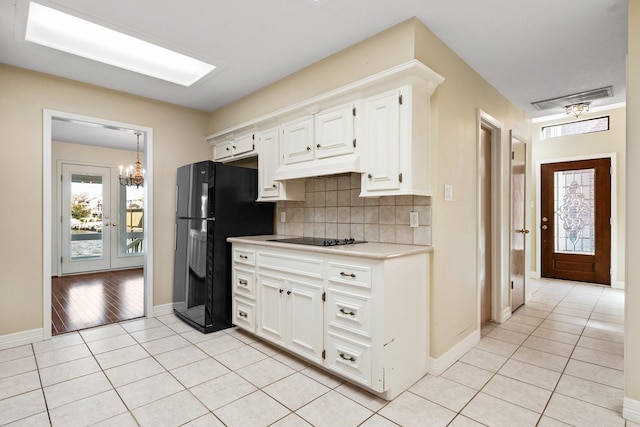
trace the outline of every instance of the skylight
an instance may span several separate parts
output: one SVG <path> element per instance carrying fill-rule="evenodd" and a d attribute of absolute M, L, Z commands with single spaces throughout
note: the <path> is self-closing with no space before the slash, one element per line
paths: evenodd
<path fill-rule="evenodd" d="M 153 77 L 185 86 L 190 86 L 214 70 L 215 66 L 153 44 L 36 3 L 30 2 L 25 39 L 34 43 Z"/>

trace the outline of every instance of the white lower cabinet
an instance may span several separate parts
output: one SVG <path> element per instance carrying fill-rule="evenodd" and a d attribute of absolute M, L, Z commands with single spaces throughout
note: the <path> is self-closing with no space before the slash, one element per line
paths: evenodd
<path fill-rule="evenodd" d="M 383 257 L 344 256 L 330 253 L 286 249 L 242 243 L 233 243 L 234 259 L 234 300 L 235 324 L 250 332 L 387 399 L 393 399 L 426 374 L 429 354 L 428 299 L 429 253 L 425 251 L 406 255 Z M 240 255 L 255 254 L 255 264 L 253 270 Z"/>

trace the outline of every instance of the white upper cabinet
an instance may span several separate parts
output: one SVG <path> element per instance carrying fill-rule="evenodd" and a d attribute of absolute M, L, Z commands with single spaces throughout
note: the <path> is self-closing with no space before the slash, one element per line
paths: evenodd
<path fill-rule="evenodd" d="M 445 79 L 417 60 L 412 60 L 394 67 L 210 136 L 215 161 L 231 161 L 257 154 L 255 147 L 255 129 L 279 126 L 279 144 L 265 144 L 272 152 L 260 151 L 260 155 L 269 157 L 268 161 L 259 161 L 259 167 L 272 168 L 263 175 L 263 197 L 270 197 L 274 200 L 296 200 L 279 194 L 274 196 L 277 184 L 298 179 L 344 173 L 362 173 L 361 197 L 375 197 L 391 195 L 432 195 L 429 181 L 430 167 L 430 109 L 431 95 Z"/>
<path fill-rule="evenodd" d="M 255 145 L 256 136 L 255 132 L 250 132 L 242 134 L 229 136 L 220 140 L 213 140 L 211 144 L 213 152 L 213 161 L 233 161 L 248 157 L 255 156 L 257 153 Z"/>
<path fill-rule="evenodd" d="M 313 143 L 314 139 L 313 128 L 313 116 L 306 116 L 289 122 L 285 122 L 282 126 L 282 138 L 281 142 L 282 164 L 287 165 L 296 163 L 309 161 L 314 159 L 314 152 Z"/>
<path fill-rule="evenodd" d="M 305 192 L 305 184 L 303 180 L 276 181 L 274 178 L 275 172 L 279 164 L 280 156 L 280 128 L 276 126 L 265 130 L 258 134 L 258 169 L 259 201 L 300 200 L 304 200 Z"/>
<path fill-rule="evenodd" d="M 276 171 L 275 180 L 284 180 L 326 175 L 349 172 L 361 172 L 360 159 L 360 154 L 357 148 L 356 138 L 357 120 L 355 103 L 349 103 L 321 110 L 313 114 L 309 114 L 301 118 L 283 122 L 282 126 L 281 153 L 280 165 Z"/>
<path fill-rule="evenodd" d="M 356 108 L 354 104 L 349 104 L 319 112 L 315 116 L 315 157 L 319 159 L 355 153 L 356 143 L 354 129 L 356 112 Z"/>

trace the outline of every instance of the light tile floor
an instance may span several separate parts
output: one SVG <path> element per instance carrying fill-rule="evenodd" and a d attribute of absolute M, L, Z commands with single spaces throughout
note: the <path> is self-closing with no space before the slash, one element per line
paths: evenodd
<path fill-rule="evenodd" d="M 0 351 L 0 425 L 33 426 L 224 426 L 456 426 L 625 426 L 621 413 L 623 397 L 623 292 L 603 287 L 556 281 L 532 281 L 533 298 L 504 324 L 491 324 L 483 328 L 481 341 L 439 377 L 427 375 L 393 401 L 386 402 L 235 329 L 205 335 L 191 329 L 173 315 L 131 321 L 58 336 L 48 341 Z M 626 426 L 640 426 L 627 421 Z"/>

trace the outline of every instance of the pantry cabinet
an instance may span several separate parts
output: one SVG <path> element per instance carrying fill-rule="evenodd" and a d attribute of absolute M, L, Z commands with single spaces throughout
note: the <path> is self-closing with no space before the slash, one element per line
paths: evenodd
<path fill-rule="evenodd" d="M 256 236 L 231 238 L 234 262 L 233 311 L 244 314 L 234 316 L 236 325 L 353 383 L 369 390 L 386 399 L 392 399 L 426 374 L 429 355 L 428 297 L 429 255 L 427 248 L 404 245 L 384 245 L 380 254 L 380 244 L 360 244 L 358 250 L 327 248 L 308 250 L 309 246 L 278 244 Z M 249 291 L 246 283 L 256 279 L 256 285 Z M 246 319 L 255 319 L 253 324 Z"/>

